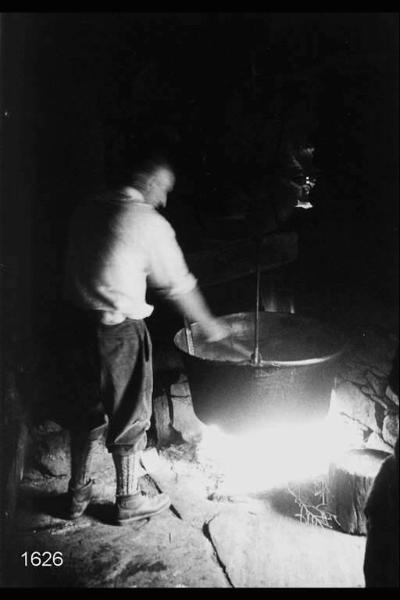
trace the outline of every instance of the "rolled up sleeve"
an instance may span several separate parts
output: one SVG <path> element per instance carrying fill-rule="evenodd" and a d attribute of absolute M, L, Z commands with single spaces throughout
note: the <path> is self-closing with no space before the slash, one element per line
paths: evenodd
<path fill-rule="evenodd" d="M 175 232 L 169 223 L 162 217 L 158 216 L 154 223 L 152 230 L 152 234 L 149 240 L 148 265 L 148 282 L 150 286 L 169 299 L 185 294 L 193 290 L 197 284 L 197 280 L 189 270 L 180 247 L 176 239 Z"/>

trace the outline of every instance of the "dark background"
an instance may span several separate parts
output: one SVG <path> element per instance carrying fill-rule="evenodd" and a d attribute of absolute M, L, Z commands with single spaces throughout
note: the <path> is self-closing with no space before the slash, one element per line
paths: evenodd
<path fill-rule="evenodd" d="M 58 303 L 67 222 L 73 208 L 93 189 L 106 183 L 111 171 L 132 148 L 139 152 L 153 144 L 165 150 L 177 165 L 177 186 L 170 198 L 168 215 L 186 253 L 204 248 L 208 224 L 240 209 L 240 198 L 264 166 L 272 164 L 282 130 L 314 144 L 318 183 L 313 193 L 314 210 L 297 214 L 286 226 L 300 233 L 300 252 L 296 280 L 317 293 L 321 286 L 349 289 L 349 303 L 355 288 L 397 304 L 398 290 L 398 14 L 387 13 L 3 13 L 1 58 L 2 104 L 2 259 L 3 315 L 12 336 L 27 336 L 51 314 Z"/>

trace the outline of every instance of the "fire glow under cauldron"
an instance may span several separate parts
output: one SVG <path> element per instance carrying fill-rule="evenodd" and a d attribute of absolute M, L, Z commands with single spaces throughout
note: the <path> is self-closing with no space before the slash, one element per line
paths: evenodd
<path fill-rule="evenodd" d="M 287 313 L 260 312 L 255 325 L 254 313 L 236 313 L 224 317 L 231 329 L 231 334 L 227 339 L 217 343 L 206 343 L 196 322 L 191 327 L 192 348 L 188 347 L 187 332 L 183 328 L 174 337 L 175 346 L 182 352 L 188 376 L 194 410 L 198 418 L 206 425 L 216 425 L 226 432 L 235 433 L 277 424 L 296 424 L 321 419 L 327 415 L 338 361 L 344 350 L 344 340 L 340 334 L 318 320 Z M 257 326 L 257 340 L 261 359 L 256 364 L 252 359 L 254 334 Z"/>

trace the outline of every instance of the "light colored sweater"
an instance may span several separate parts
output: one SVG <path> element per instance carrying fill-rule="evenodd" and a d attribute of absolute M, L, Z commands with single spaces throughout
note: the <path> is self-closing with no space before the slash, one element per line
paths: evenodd
<path fill-rule="evenodd" d="M 66 276 L 66 297 L 76 305 L 82 308 L 103 311 L 103 322 L 118 323 L 126 318 L 141 319 L 149 317 L 154 307 L 145 301 L 147 284 L 169 299 L 189 292 L 196 287 L 197 281 L 189 271 L 173 229 L 166 219 L 151 206 L 146 204 L 141 193 L 133 188 L 126 188 L 118 192 L 109 192 L 93 198 L 85 205 L 77 210 L 72 220 L 68 248 Z"/>

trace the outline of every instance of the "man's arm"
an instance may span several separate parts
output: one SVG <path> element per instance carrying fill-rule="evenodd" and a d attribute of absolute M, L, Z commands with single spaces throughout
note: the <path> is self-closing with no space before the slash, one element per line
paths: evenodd
<path fill-rule="evenodd" d="M 198 322 L 201 329 L 206 339 L 211 342 L 220 340 L 230 335 L 230 330 L 223 320 L 216 318 L 210 310 L 197 284 L 196 278 L 190 273 L 181 249 L 176 240 L 175 233 L 170 225 L 165 219 L 158 217 L 154 222 L 151 239 L 148 244 L 149 269 L 148 276 L 148 283 L 170 302 L 190 322 Z"/>
<path fill-rule="evenodd" d="M 169 299 L 172 303 L 181 314 L 190 322 L 198 322 L 200 327 L 208 342 L 213 342 L 221 340 L 228 336 L 230 332 L 229 328 L 222 319 L 216 318 L 211 312 L 202 294 L 197 286 L 190 291 L 184 294 L 177 295 Z"/>

